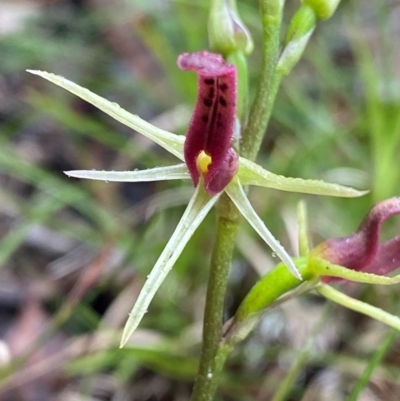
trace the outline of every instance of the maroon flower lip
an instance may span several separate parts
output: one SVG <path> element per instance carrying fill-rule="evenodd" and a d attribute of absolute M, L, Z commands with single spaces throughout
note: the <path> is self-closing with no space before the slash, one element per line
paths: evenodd
<path fill-rule="evenodd" d="M 379 242 L 380 233 L 382 225 L 386 220 L 392 216 L 400 213 L 400 197 L 394 197 L 378 203 L 373 207 L 364 219 L 357 230 L 352 234 L 342 237 L 329 239 L 321 243 L 312 251 L 311 256 L 316 256 L 325 259 L 331 263 L 340 265 L 356 271 L 381 275 L 387 274 L 400 267 L 400 235 L 381 244 Z M 324 277 L 322 281 L 327 282 L 341 280 L 332 277 Z"/>
<path fill-rule="evenodd" d="M 188 53 L 181 54 L 178 59 L 178 66 L 183 70 L 194 70 L 198 75 L 198 92 L 196 104 L 186 137 L 184 148 L 184 157 L 194 185 L 197 186 L 201 175 L 203 176 L 205 188 L 210 195 L 214 195 L 222 191 L 229 183 L 237 172 L 239 164 L 237 154 L 231 146 L 236 114 L 236 93 L 237 81 L 236 68 L 225 61 L 221 55 L 203 51 L 202 52 Z"/>

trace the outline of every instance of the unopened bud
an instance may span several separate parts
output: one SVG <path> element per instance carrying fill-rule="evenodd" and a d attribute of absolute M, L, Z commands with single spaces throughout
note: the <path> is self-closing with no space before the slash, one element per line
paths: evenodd
<path fill-rule="evenodd" d="M 240 51 L 247 55 L 252 52 L 254 45 L 250 33 L 240 18 L 236 8 L 235 0 L 212 0 L 208 24 L 209 40 L 212 51 L 220 53 L 226 56 L 234 52 Z"/>
<path fill-rule="evenodd" d="M 291 42 L 299 40 L 315 28 L 316 22 L 316 16 L 315 12 L 312 7 L 305 4 L 303 4 L 298 10 L 292 19 L 288 28 L 287 34 L 285 40 L 286 45 Z"/>

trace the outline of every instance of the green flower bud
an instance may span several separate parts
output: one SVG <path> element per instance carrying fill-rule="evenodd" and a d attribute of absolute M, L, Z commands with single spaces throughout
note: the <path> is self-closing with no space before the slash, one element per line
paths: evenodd
<path fill-rule="evenodd" d="M 277 66 L 277 71 L 284 75 L 287 75 L 298 61 L 303 53 L 310 37 L 316 25 L 317 19 L 315 12 L 310 6 L 303 4 L 299 9 L 291 20 L 285 40 L 285 44 Z"/>
<path fill-rule="evenodd" d="M 249 32 L 240 18 L 236 8 L 235 0 L 212 0 L 208 24 L 209 40 L 211 49 L 226 56 L 232 53 L 239 51 L 247 55 L 252 52 L 254 45 L 251 36 Z"/>
<path fill-rule="evenodd" d="M 333 14 L 338 6 L 340 2 L 340 0 L 304 0 L 304 4 L 310 6 L 314 11 L 318 19 L 324 20 L 330 18 Z"/>
<path fill-rule="evenodd" d="M 285 40 L 286 44 L 300 39 L 311 31 L 315 28 L 317 18 L 313 8 L 307 5 L 303 4 L 298 10 L 292 19 L 289 26 Z"/>

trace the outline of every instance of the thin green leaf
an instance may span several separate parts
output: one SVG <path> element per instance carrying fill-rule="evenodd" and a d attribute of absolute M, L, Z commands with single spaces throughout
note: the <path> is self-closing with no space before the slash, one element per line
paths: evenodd
<path fill-rule="evenodd" d="M 161 146 L 168 151 L 183 161 L 183 147 L 184 137 L 176 135 L 156 127 L 135 115 L 132 114 L 122 108 L 117 104 L 109 101 L 78 85 L 60 76 L 41 71 L 33 70 L 27 70 L 28 72 L 42 77 L 74 94 L 98 108 L 118 121 L 140 133 Z"/>
<path fill-rule="evenodd" d="M 185 164 L 178 164 L 180 165 L 152 168 L 146 170 L 130 171 L 107 171 L 85 170 L 64 171 L 67 176 L 71 177 L 114 182 L 140 182 L 157 181 L 179 179 L 189 179 L 190 177 L 188 170 Z"/>
<path fill-rule="evenodd" d="M 131 312 L 124 328 L 120 346 L 123 347 L 137 327 L 146 312 L 149 305 L 155 294 L 196 229 L 203 220 L 211 208 L 218 200 L 219 196 L 210 197 L 206 192 L 201 182 L 200 182 L 185 211 L 175 231 L 160 256 L 147 279 Z"/>
<path fill-rule="evenodd" d="M 293 262 L 290 256 L 279 242 L 274 237 L 257 214 L 250 203 L 237 177 L 226 187 L 225 190 L 231 199 L 242 214 L 263 239 L 290 270 L 295 277 L 301 280 L 301 276 L 297 268 Z"/>
<path fill-rule="evenodd" d="M 240 158 L 240 166 L 238 175 L 243 185 L 252 185 L 271 188 L 279 190 L 312 194 L 343 197 L 356 197 L 364 195 L 369 191 L 362 191 L 336 184 L 328 183 L 321 180 L 306 180 L 299 178 L 292 178 L 274 174 L 264 169 L 260 166 L 244 158 Z"/>

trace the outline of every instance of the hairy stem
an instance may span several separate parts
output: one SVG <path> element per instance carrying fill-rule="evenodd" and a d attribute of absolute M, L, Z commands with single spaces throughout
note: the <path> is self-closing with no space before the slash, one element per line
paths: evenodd
<path fill-rule="evenodd" d="M 227 196 L 223 195 L 218 205 L 217 233 L 212 256 L 208 285 L 203 330 L 203 343 L 198 375 L 197 375 L 191 401 L 211 401 L 217 388 L 218 376 L 231 349 L 230 345 L 221 346 L 224 303 L 231 261 L 238 229 L 240 216 L 236 208 Z M 283 0 L 261 0 L 261 10 L 263 29 L 263 54 L 259 89 L 250 111 L 249 122 L 243 133 L 240 149 L 241 155 L 253 161 L 256 157 L 271 114 L 274 101 L 280 82 L 280 75 L 276 73 L 276 66 L 279 55 L 279 41 L 282 18 Z"/>
<path fill-rule="evenodd" d="M 282 77 L 276 71 L 276 67 L 279 56 L 280 46 L 280 29 L 282 20 L 283 4 L 283 0 L 260 0 L 263 30 L 262 59 L 261 74 L 257 93 L 251 108 L 248 123 L 243 133 L 240 149 L 240 154 L 245 157 L 251 160 L 255 159 L 261 144 L 272 110 L 277 91 Z"/>
<path fill-rule="evenodd" d="M 196 379 L 191 401 L 211 401 L 216 389 L 219 374 L 223 366 L 227 353 L 219 351 L 222 334 L 223 314 L 226 289 L 229 275 L 230 266 L 238 229 L 240 215 L 235 207 L 227 196 L 223 195 L 218 206 L 218 214 L 216 238 L 211 261 L 207 292 L 203 331 L 203 342 L 199 370 Z"/>

